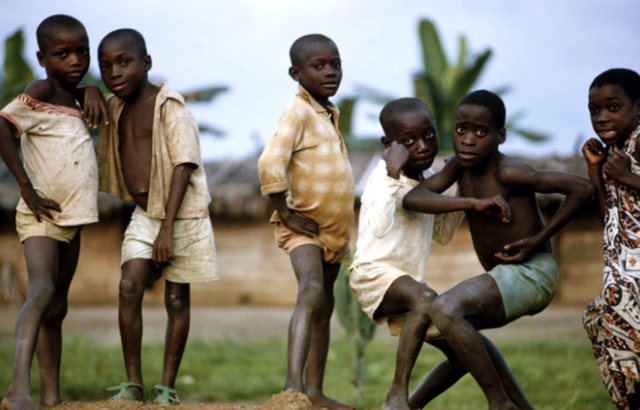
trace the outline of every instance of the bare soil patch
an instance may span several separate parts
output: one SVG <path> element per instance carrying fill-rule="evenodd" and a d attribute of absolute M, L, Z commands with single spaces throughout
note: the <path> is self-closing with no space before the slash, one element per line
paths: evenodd
<path fill-rule="evenodd" d="M 255 405 L 250 405 L 226 403 L 215 403 L 183 404 L 178 408 L 188 410 L 194 409 L 201 410 L 307 410 L 317 410 L 322 408 L 314 407 L 306 396 L 300 393 L 282 392 L 282 393 L 272 396 L 271 400 L 265 404 Z M 122 410 L 158 410 L 158 406 L 136 402 L 120 401 L 82 402 L 64 403 L 60 405 L 50 408 L 50 410 L 111 410 L 115 409 Z"/>

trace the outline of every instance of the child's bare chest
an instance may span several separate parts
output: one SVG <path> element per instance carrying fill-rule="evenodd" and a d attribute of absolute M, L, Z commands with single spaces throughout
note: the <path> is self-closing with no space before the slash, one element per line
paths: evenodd
<path fill-rule="evenodd" d="M 488 173 L 481 175 L 469 171 L 464 174 L 460 180 L 460 193 L 463 197 L 486 198 L 501 195 L 504 197 L 508 197 L 508 189 L 497 179 L 493 173 Z"/>
<path fill-rule="evenodd" d="M 153 129 L 153 109 L 145 109 L 144 107 L 136 109 L 125 109 L 120 116 L 118 126 L 118 131 L 120 142 L 119 151 L 125 156 L 134 155 L 151 156 Z"/>

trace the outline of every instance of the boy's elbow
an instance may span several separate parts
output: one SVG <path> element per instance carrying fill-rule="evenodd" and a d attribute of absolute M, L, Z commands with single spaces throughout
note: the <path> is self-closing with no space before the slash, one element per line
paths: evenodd
<path fill-rule="evenodd" d="M 416 206 L 415 195 L 412 195 L 412 192 L 410 192 L 404 196 L 402 203 L 403 209 L 411 211 L 415 211 L 416 210 Z"/>

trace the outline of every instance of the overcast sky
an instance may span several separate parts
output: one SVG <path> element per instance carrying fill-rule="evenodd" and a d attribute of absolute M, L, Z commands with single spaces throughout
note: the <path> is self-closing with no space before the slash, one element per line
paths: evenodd
<path fill-rule="evenodd" d="M 164 81 L 178 91 L 188 91 L 206 85 L 228 85 L 231 89 L 211 105 L 191 106 L 198 121 L 213 124 L 225 130 L 227 135 L 221 139 L 203 138 L 204 158 L 242 157 L 257 149 L 271 134 L 283 109 L 296 93 L 296 85 L 288 76 L 288 49 L 295 39 L 308 33 L 322 33 L 332 38 L 338 45 L 343 62 L 343 82 L 335 99 L 353 94 L 358 85 L 373 87 L 399 97 L 412 95 L 412 76 L 421 66 L 421 55 L 417 31 L 420 18 L 430 18 L 436 23 L 451 61 L 457 57 L 459 35 L 467 36 L 469 49 L 476 54 L 490 47 L 494 55 L 476 88 L 493 89 L 508 85 L 512 91 L 504 97 L 508 114 L 522 111 L 526 114 L 519 124 L 552 134 L 554 139 L 544 144 L 530 144 L 515 136 L 509 136 L 503 148 L 504 152 L 534 155 L 572 154 L 581 141 L 593 136 L 586 107 L 588 87 L 594 76 L 609 68 L 622 67 L 640 70 L 640 6 L 636 0 L 542 0 L 532 1 L 486 0 L 482 1 L 430 0 L 327 0 L 314 2 L 297 0 L 213 0 L 209 1 L 121 0 L 100 1 L 2 0 L 0 4 L 0 38 L 4 38 L 21 28 L 25 30 L 27 60 L 37 68 L 35 31 L 38 24 L 49 15 L 61 13 L 75 16 L 87 27 L 92 48 L 92 71 L 98 76 L 97 46 L 106 33 L 119 28 L 135 28 L 144 35 L 153 60 L 152 79 Z M 382 132 L 374 118 L 380 108 L 369 104 L 359 111 L 355 127 L 360 134 L 378 135 Z M 44 77 L 44 70 L 36 68 L 36 77 Z"/>

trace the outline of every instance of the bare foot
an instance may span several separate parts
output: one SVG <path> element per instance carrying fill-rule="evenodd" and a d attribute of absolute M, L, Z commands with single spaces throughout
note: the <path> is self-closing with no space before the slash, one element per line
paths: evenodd
<path fill-rule="evenodd" d="M 2 409 L 9 410 L 39 410 L 38 407 L 33 400 L 31 396 L 17 396 L 13 397 L 6 397 L 1 401 Z"/>
<path fill-rule="evenodd" d="M 385 402 L 382 407 L 383 410 L 411 410 L 408 404 L 407 400 L 400 397 L 394 397 L 392 398 L 388 398 Z"/>
<path fill-rule="evenodd" d="M 329 398 L 322 394 L 312 396 L 308 395 L 308 396 L 314 407 L 333 409 L 344 409 L 355 410 L 355 407 L 342 403 L 334 399 Z"/>
<path fill-rule="evenodd" d="M 40 400 L 40 406 L 43 407 L 52 407 L 56 405 L 60 404 L 63 402 L 60 394 L 57 391 L 55 394 L 49 395 L 43 394 L 41 391 Z"/>

